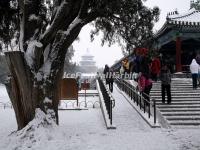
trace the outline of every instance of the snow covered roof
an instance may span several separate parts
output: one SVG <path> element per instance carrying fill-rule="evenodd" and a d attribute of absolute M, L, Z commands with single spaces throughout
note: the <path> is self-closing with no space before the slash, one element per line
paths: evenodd
<path fill-rule="evenodd" d="M 167 18 L 166 16 L 166 21 L 162 27 L 155 35 L 155 37 L 157 37 L 162 34 L 165 30 L 173 27 L 193 27 L 199 30 L 200 28 L 200 11 L 195 9 L 196 8 L 193 8 L 188 11 L 189 12 L 179 14 L 179 12 L 177 10 L 173 12 L 168 13 Z"/>
<path fill-rule="evenodd" d="M 179 14 L 178 11 L 172 12 L 167 15 L 167 20 L 168 22 L 182 25 L 200 25 L 200 11 L 195 9 L 196 8 L 194 8 L 190 9 L 188 12 L 181 14 Z"/>

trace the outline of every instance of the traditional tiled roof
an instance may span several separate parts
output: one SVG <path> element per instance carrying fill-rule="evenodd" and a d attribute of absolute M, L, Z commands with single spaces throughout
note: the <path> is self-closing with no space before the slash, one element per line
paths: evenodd
<path fill-rule="evenodd" d="M 179 14 L 176 10 L 175 12 L 171 14 L 169 13 L 167 16 L 167 20 L 172 23 L 184 25 L 200 25 L 200 11 L 193 8 L 191 9 L 186 13 L 182 14 Z"/>
<path fill-rule="evenodd" d="M 167 18 L 166 16 L 166 21 L 164 25 L 162 27 L 155 35 L 155 37 L 159 36 L 162 33 L 168 28 L 177 27 L 191 27 L 200 28 L 200 11 L 195 9 L 196 8 L 193 8 L 191 9 L 186 13 L 180 14 L 179 15 L 178 11 L 176 11 L 168 13 Z"/>

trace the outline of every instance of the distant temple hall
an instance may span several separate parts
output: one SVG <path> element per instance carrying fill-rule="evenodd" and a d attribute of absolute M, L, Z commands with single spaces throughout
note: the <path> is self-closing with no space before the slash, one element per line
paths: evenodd
<path fill-rule="evenodd" d="M 192 59 L 195 55 L 196 54 L 200 53 L 200 0 L 196 1 L 192 0 L 190 5 L 190 9 L 188 12 L 181 14 L 177 11 L 172 12 L 167 15 L 165 24 L 163 26 L 156 34 L 155 37 L 155 41 L 154 45 L 157 50 L 162 54 L 162 59 L 166 61 L 174 66 L 174 71 L 179 72 L 183 71 L 186 69 L 184 67 L 190 64 Z"/>
<path fill-rule="evenodd" d="M 80 64 L 81 70 L 81 72 L 86 73 L 95 73 L 97 71 L 96 62 L 92 59 L 94 59 L 94 56 L 91 55 L 88 49 L 85 55 L 84 53 L 83 57 L 82 55 L 81 58 Z"/>

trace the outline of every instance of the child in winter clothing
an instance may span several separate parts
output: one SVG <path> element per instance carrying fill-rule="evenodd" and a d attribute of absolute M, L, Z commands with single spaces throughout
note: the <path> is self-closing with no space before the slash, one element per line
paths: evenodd
<path fill-rule="evenodd" d="M 167 103 L 170 104 L 171 102 L 171 74 L 168 67 L 166 66 L 168 65 L 163 65 L 161 71 L 160 75 L 161 85 L 162 99 L 162 103 L 165 103 L 165 90 L 167 93 L 167 100 L 168 98 Z"/>

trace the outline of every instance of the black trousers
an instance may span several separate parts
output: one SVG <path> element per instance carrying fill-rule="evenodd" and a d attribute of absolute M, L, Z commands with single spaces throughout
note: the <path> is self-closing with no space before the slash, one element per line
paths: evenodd
<path fill-rule="evenodd" d="M 150 99 L 149 96 L 152 86 L 147 86 L 149 87 L 145 87 L 144 91 L 143 91 L 142 95 L 149 103 Z"/>
<path fill-rule="evenodd" d="M 197 78 L 198 82 L 198 86 L 200 86 L 200 74 L 198 74 L 198 80 Z"/>
<path fill-rule="evenodd" d="M 161 84 L 162 100 L 162 103 L 165 103 L 165 90 L 167 93 L 167 103 L 171 103 L 171 85 L 170 84 L 164 85 L 166 84 Z"/>
<path fill-rule="evenodd" d="M 192 74 L 192 76 L 193 88 L 196 89 L 197 87 L 197 80 L 198 74 Z"/>
<path fill-rule="evenodd" d="M 157 81 L 158 79 L 157 74 L 155 73 L 151 73 L 151 78 L 153 81 Z"/>
<path fill-rule="evenodd" d="M 113 82 L 109 82 L 109 89 L 112 93 L 113 91 Z"/>

